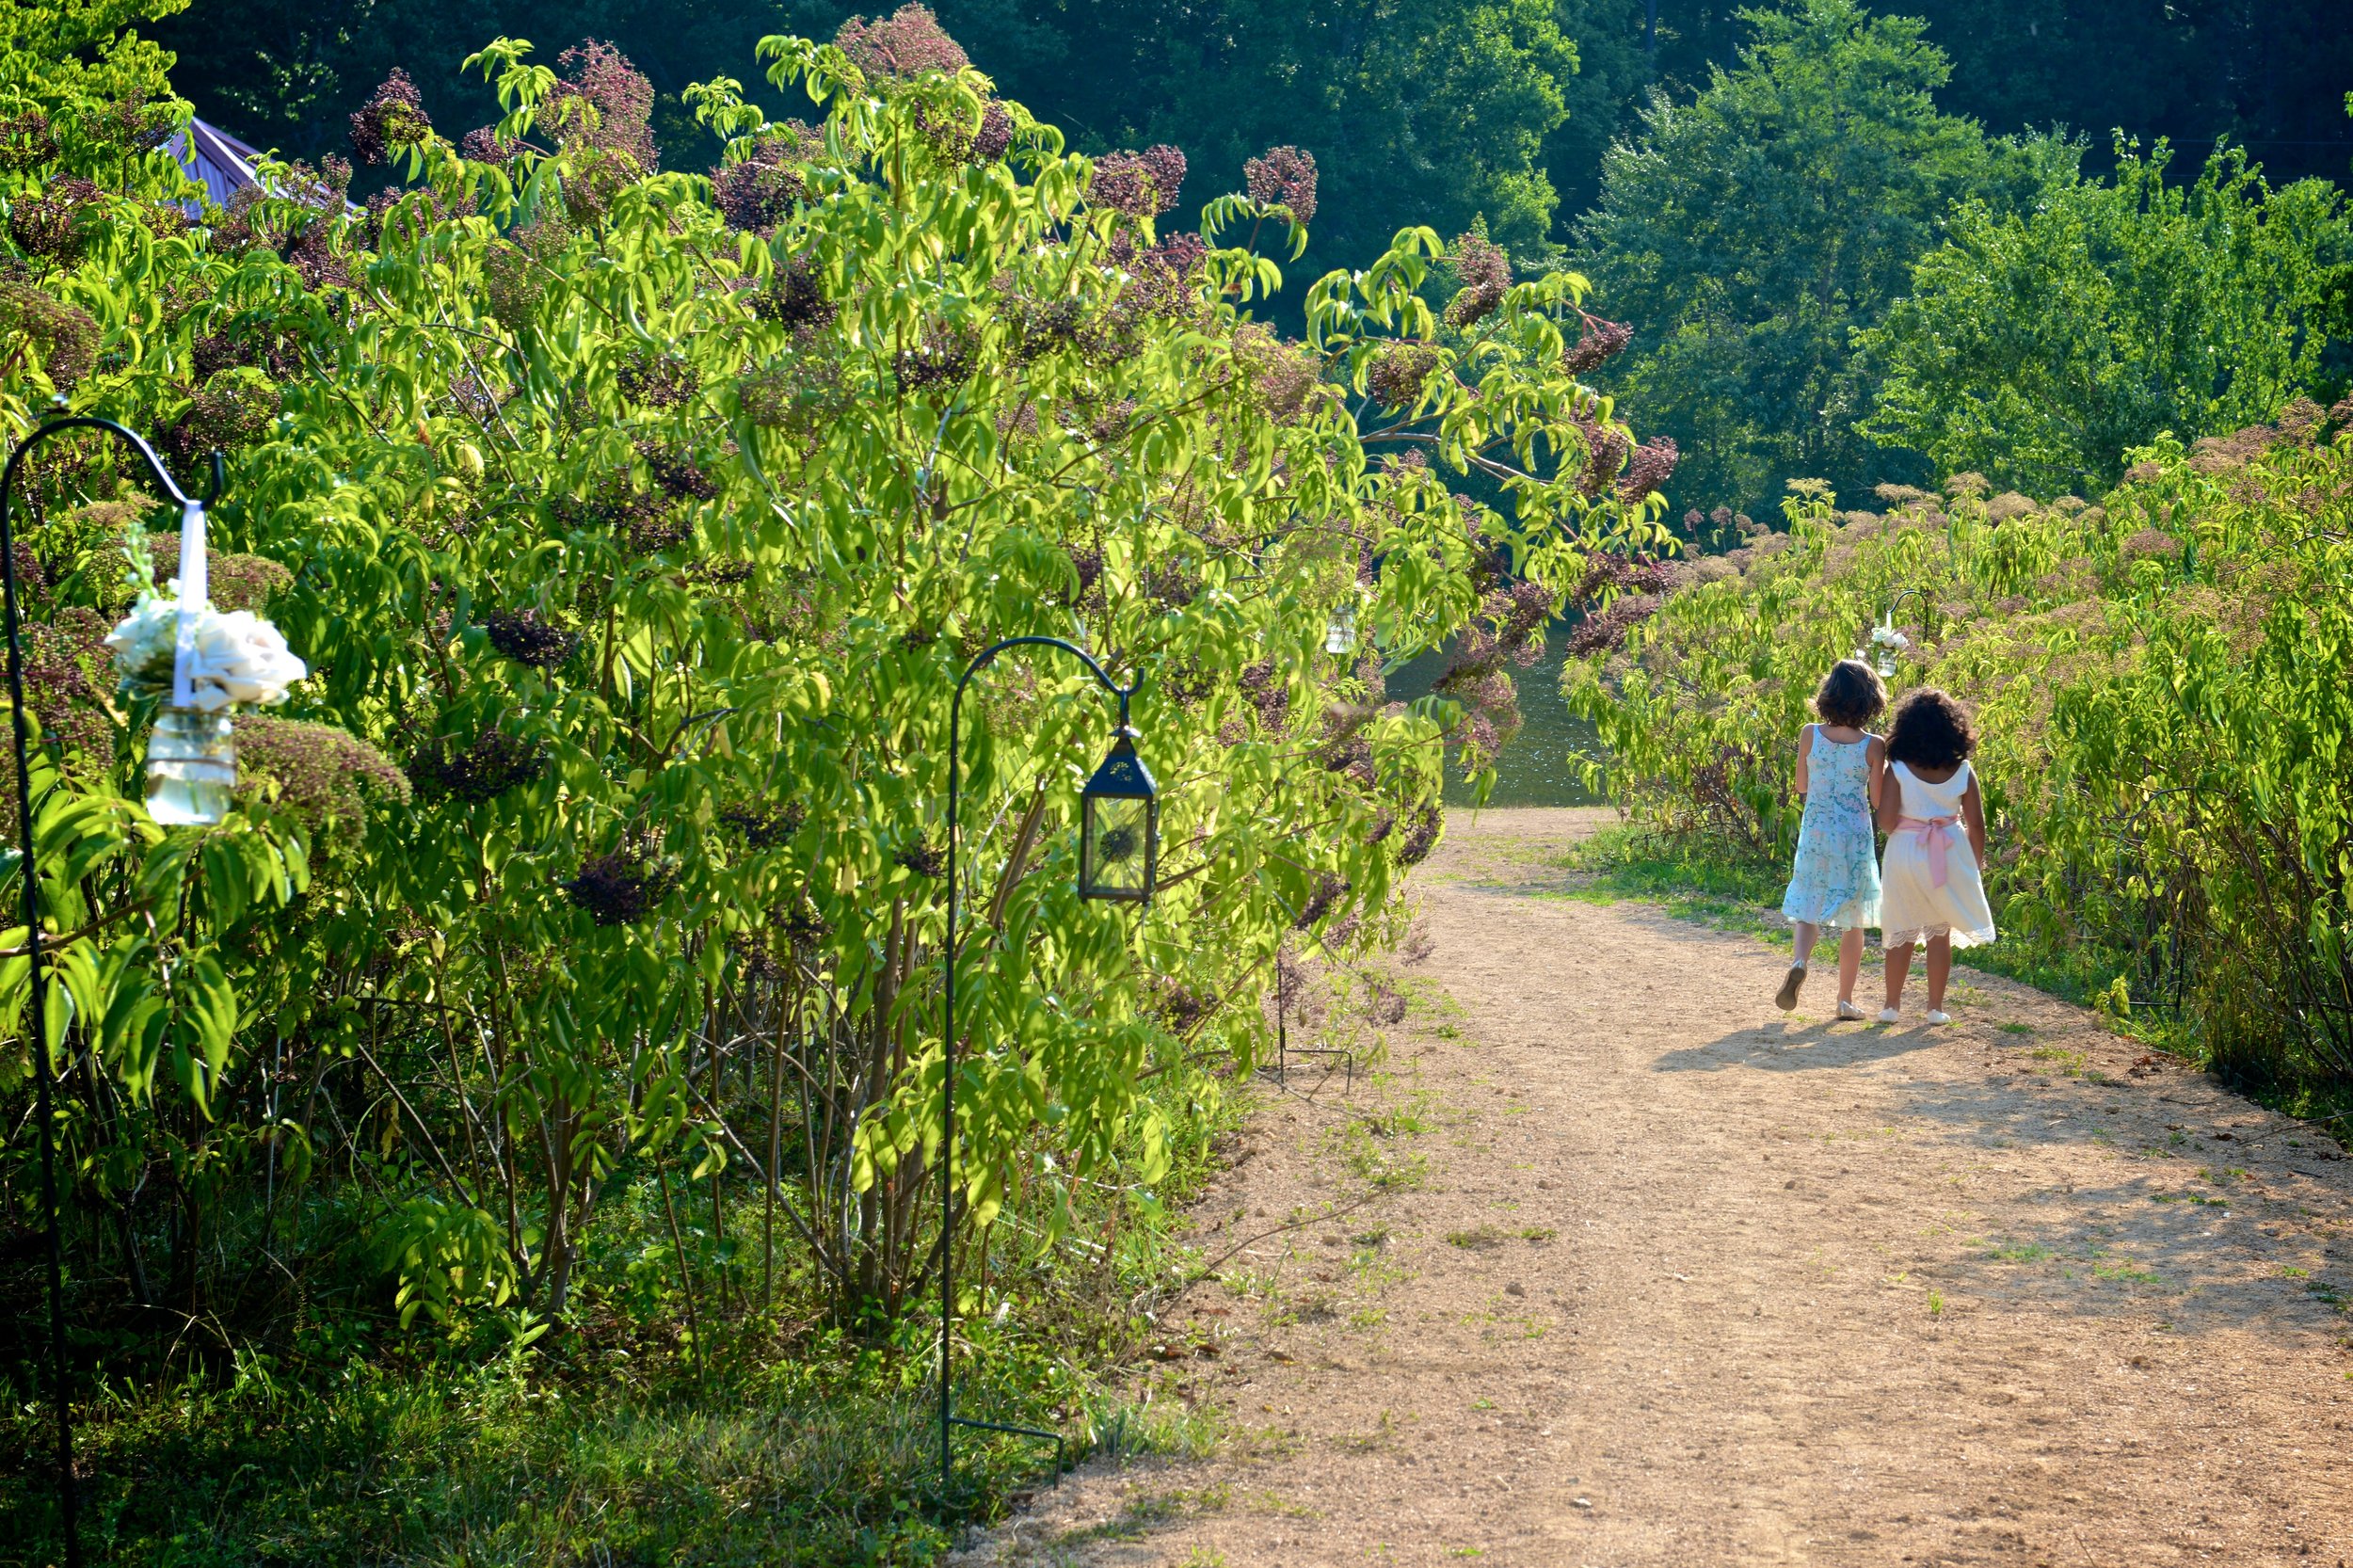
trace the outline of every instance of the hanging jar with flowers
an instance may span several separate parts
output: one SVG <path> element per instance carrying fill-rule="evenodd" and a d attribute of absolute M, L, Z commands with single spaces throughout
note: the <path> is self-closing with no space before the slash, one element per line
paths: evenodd
<path fill-rule="evenodd" d="M 144 532 L 135 528 L 126 545 L 135 606 L 107 638 L 124 694 L 160 702 L 146 755 L 146 802 L 152 820 L 167 825 L 210 825 L 228 814 L 237 777 L 232 713 L 280 703 L 309 671 L 272 623 L 249 611 L 219 612 L 208 597 L 204 506 L 190 501 L 184 510 L 179 577 L 164 591 L 157 588 Z"/>
<path fill-rule="evenodd" d="M 1908 637 L 1892 624 L 1892 616 L 1871 631 L 1870 643 L 1876 654 L 1876 669 L 1882 678 L 1892 678 L 1897 672 L 1898 655 L 1911 646 Z"/>

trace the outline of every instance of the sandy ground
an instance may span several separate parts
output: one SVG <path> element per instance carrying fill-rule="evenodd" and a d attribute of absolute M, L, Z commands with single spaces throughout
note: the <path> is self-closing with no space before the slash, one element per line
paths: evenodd
<path fill-rule="evenodd" d="M 1430 952 L 1401 968 L 1415 1007 L 1387 1035 L 1387 1072 L 1271 1092 L 1224 1183 L 1195 1209 L 1196 1242 L 1211 1255 L 1292 1216 L 1362 1206 L 1246 1246 L 1160 1319 L 1168 1341 L 1135 1375 L 1138 1391 L 1198 1406 L 1223 1435 L 1207 1458 L 1096 1461 L 964 1557 L 971 1564 L 2338 1564 L 2352 1560 L 2353 1303 L 2353 1168 L 2331 1143 L 2104 1032 L 2093 1017 L 2026 988 L 1962 970 L 1948 1029 L 1830 1023 L 1834 988 L 1819 968 L 1794 1016 L 1769 1003 L 1785 958 L 1757 939 L 1573 897 L 1556 857 L 1591 814 L 1524 811 L 1458 821 L 1417 883 Z"/>

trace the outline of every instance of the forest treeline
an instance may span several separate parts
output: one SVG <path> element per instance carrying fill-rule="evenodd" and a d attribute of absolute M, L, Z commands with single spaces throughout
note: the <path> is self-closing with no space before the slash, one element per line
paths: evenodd
<path fill-rule="evenodd" d="M 1925 0 L 1884 17 L 1841 2 L 1748 9 L 1718 0 L 1283 0 L 941 1 L 937 15 L 981 70 L 1092 153 L 1167 143 L 1198 168 L 1230 169 L 1268 145 L 1304 148 L 1321 174 L 1308 269 L 1367 264 L 1406 223 L 1482 230 L 1526 270 L 1572 264 L 1597 282 L 1593 308 L 1636 328 L 1635 347 L 1606 380 L 1684 448 L 1678 506 L 1769 513 L 1787 478 L 1826 477 L 1847 494 L 1968 467 L 2038 493 L 2093 492 L 2117 479 L 2128 448 L 2169 429 L 2188 439 L 2265 419 L 2287 390 L 2332 400 L 2345 386 L 2348 248 L 2333 193 L 2353 156 L 2353 37 L 2326 0 L 2251 8 L 2176 8 L 2126 0 L 2057 9 L 2026 0 Z M 315 160 L 344 146 L 348 116 L 395 66 L 416 79 L 427 110 L 448 120 L 489 119 L 488 90 L 457 64 L 487 32 L 531 38 L 552 51 L 590 38 L 612 42 L 652 82 L 652 132 L 669 168 L 706 168 L 717 149 L 684 98 L 692 83 L 733 72 L 763 34 L 829 37 L 858 10 L 828 0 L 497 1 L 390 0 L 327 12 L 287 0 L 199 0 L 156 27 L 198 110 L 248 138 Z"/>

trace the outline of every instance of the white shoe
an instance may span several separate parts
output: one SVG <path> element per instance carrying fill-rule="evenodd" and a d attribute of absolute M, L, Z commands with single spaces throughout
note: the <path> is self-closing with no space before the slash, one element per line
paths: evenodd
<path fill-rule="evenodd" d="M 1866 1016 L 1857 1005 L 1850 1001 L 1842 1000 L 1837 1005 L 1836 1017 L 1841 1021 L 1863 1021 Z"/>
<path fill-rule="evenodd" d="M 1897 1010 L 1892 1007 L 1887 1007 L 1881 1010 L 1877 1016 L 1879 1022 L 1891 1025 L 1899 1022 L 1900 1016 Z"/>
<path fill-rule="evenodd" d="M 1926 1014 L 1926 1020 L 1929 1025 L 1938 1026 L 1948 1024 L 1952 1021 L 1950 1015 L 1943 1010 L 1932 1009 Z"/>

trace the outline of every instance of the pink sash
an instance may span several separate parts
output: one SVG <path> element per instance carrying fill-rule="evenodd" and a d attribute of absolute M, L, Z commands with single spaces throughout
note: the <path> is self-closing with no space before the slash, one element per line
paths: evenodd
<path fill-rule="evenodd" d="M 1950 815 L 1929 819 L 1901 818 L 1896 831 L 1915 833 L 1929 860 L 1931 885 L 1938 888 L 1945 888 L 1948 878 L 1947 856 L 1954 840 L 1954 828 L 1960 818 Z"/>

